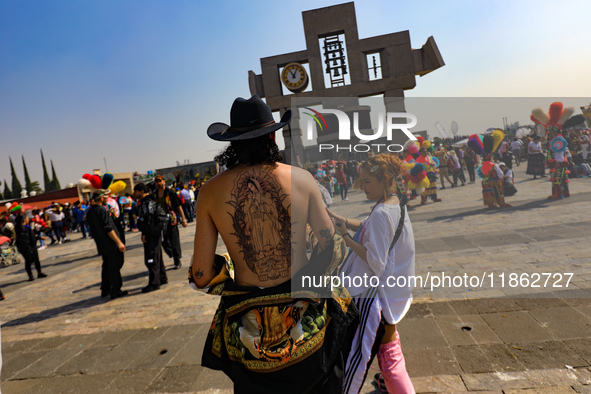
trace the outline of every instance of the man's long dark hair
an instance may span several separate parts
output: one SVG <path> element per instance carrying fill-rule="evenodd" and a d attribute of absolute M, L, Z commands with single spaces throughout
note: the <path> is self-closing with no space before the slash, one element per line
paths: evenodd
<path fill-rule="evenodd" d="M 246 140 L 231 141 L 231 145 L 213 159 L 220 165 L 225 166 L 229 169 L 239 164 L 253 165 L 263 163 L 274 163 L 281 162 L 283 159 L 275 142 L 268 134 L 257 138 Z"/>

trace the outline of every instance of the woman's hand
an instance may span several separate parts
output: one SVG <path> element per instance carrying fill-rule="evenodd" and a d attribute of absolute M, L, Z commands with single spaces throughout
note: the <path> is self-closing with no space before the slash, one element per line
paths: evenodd
<path fill-rule="evenodd" d="M 342 235 L 343 235 L 348 232 L 347 225 L 347 221 L 344 217 L 337 215 L 331 211 L 327 208 L 326 209 L 326 210 L 333 222 L 336 230 Z"/>
<path fill-rule="evenodd" d="M 348 233 L 345 220 L 341 220 L 333 219 L 335 227 L 335 228 L 341 235 L 342 236 L 346 233 Z"/>
<path fill-rule="evenodd" d="M 344 222 L 345 220 L 345 218 L 334 213 L 329 209 L 327 207 L 326 210 L 330 218 L 334 220 L 332 221 L 337 221 Z"/>

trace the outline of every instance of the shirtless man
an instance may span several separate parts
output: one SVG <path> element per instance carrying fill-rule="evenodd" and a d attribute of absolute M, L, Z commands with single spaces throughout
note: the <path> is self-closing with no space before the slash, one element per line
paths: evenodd
<path fill-rule="evenodd" d="M 217 175 L 202 186 L 197 203 L 197 219 L 192 270 L 198 287 L 205 287 L 216 274 L 213 263 L 219 233 L 222 238 L 235 266 L 236 283 L 265 287 L 272 287 L 287 281 L 293 273 L 298 271 L 307 264 L 305 241 L 306 223 L 310 225 L 318 237 L 323 249 L 330 243 L 334 234 L 334 228 L 331 220 L 324 208 L 320 191 L 310 173 L 303 169 L 279 163 L 280 158 L 275 141 L 274 132 L 289 121 L 290 114 L 273 126 L 245 132 L 220 132 L 209 136 L 215 139 L 228 135 L 227 140 L 236 141 L 230 137 L 251 134 L 259 139 L 238 140 L 238 145 L 249 145 L 234 149 L 230 146 L 220 159 L 238 156 L 237 163 L 225 163 L 229 169 Z M 246 106 L 260 110 L 266 108 L 272 121 L 271 110 L 255 95 L 251 100 L 236 99 L 233 110 L 239 100 Z M 256 149 L 263 152 L 258 161 Z"/>
<path fill-rule="evenodd" d="M 311 174 L 303 169 L 282 164 L 275 140 L 275 132 L 290 121 L 291 111 L 287 112 L 278 124 L 274 121 L 269 107 L 256 95 L 248 100 L 239 98 L 234 101 L 231 112 L 231 126 L 216 122 L 208 128 L 208 136 L 215 140 L 230 141 L 231 145 L 215 160 L 228 168 L 204 184 L 200 189 L 196 209 L 197 221 L 192 264 L 190 274 L 197 287 L 206 287 L 217 274 L 214 263 L 219 234 L 225 244 L 235 268 L 234 286 L 248 286 L 247 290 L 231 294 L 221 293 L 222 301 L 214 319 L 214 327 L 223 324 L 226 329 L 209 331 L 201 365 L 222 370 L 235 382 L 235 390 L 246 392 L 302 392 L 313 391 L 340 392 L 342 384 L 342 356 L 340 347 L 349 325 L 347 318 L 356 314 L 355 307 L 343 309 L 344 319 L 337 323 L 338 316 L 332 318 L 331 300 L 321 302 L 319 307 L 309 308 L 308 301 L 292 300 L 290 292 L 290 278 L 308 264 L 306 249 L 306 224 L 310 224 L 322 249 L 332 248 L 335 243 L 333 224 L 324 207 L 320 191 Z M 312 330 L 301 332 L 303 321 L 311 322 L 309 312 L 323 309 L 327 319 L 318 319 Z M 221 354 L 212 343 L 220 343 L 220 335 L 227 335 Z M 306 379 L 290 379 L 289 387 L 285 387 L 286 377 L 310 376 Z M 327 334 L 323 339 L 313 336 L 323 328 Z M 240 303 L 241 311 L 237 316 L 232 305 Z M 263 304 L 258 304 L 261 295 L 265 300 Z M 336 352 L 330 349 L 338 343 Z M 323 346 L 328 341 L 332 346 Z"/>

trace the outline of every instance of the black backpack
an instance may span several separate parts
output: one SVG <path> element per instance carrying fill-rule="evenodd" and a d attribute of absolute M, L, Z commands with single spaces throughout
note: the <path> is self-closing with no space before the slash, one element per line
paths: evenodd
<path fill-rule="evenodd" d="M 158 204 L 152 200 L 148 200 L 143 203 L 148 205 L 145 207 L 141 207 L 141 214 L 137 224 L 139 229 L 142 233 L 157 235 L 161 233 L 166 233 L 167 225 L 170 219 L 166 211 Z"/>
<path fill-rule="evenodd" d="M 170 221 L 168 213 L 164 210 L 160 204 L 154 203 L 155 207 L 156 207 L 155 211 L 153 215 L 153 220 L 152 229 L 154 233 L 166 233 L 167 225 Z"/>

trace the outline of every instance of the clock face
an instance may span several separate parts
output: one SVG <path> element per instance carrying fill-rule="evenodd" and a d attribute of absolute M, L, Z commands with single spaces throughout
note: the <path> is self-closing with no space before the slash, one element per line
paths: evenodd
<path fill-rule="evenodd" d="M 284 67 L 281 75 L 281 79 L 286 88 L 293 92 L 300 92 L 304 90 L 307 86 L 308 82 L 308 77 L 305 68 L 301 64 L 297 63 L 290 63 Z"/>

